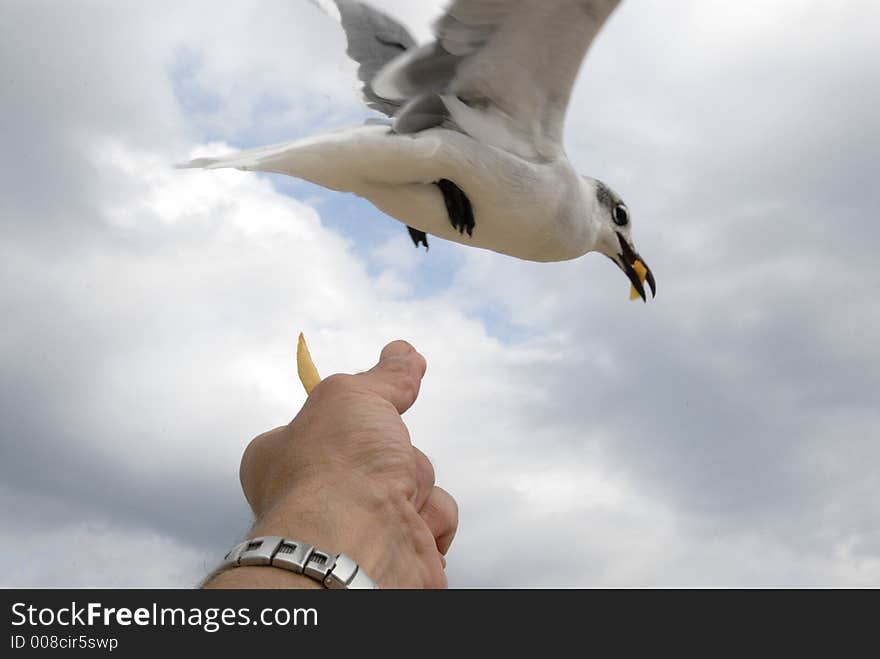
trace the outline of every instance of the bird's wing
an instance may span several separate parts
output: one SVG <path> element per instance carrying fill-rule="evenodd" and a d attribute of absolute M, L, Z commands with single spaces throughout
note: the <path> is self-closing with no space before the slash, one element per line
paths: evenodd
<path fill-rule="evenodd" d="M 382 67 L 405 51 L 415 46 L 416 42 L 406 28 L 385 14 L 356 0 L 334 0 L 339 12 L 340 21 L 345 32 L 348 44 L 347 53 L 359 65 L 358 76 L 363 83 L 363 93 L 366 104 L 371 108 L 392 117 L 400 109 L 400 103 L 390 99 L 383 99 L 374 93 L 371 82 Z"/>
<path fill-rule="evenodd" d="M 620 0 L 455 0 L 434 26 L 436 42 L 403 53 L 383 67 L 372 83 L 373 90 L 381 97 L 400 103 L 429 93 L 438 93 L 459 99 L 464 106 L 451 109 L 453 118 L 467 133 L 496 130 L 500 121 L 516 143 L 531 146 L 537 155 L 551 157 L 560 151 L 564 118 L 573 85 L 585 54 L 596 35 L 618 4 Z M 473 128 L 468 126 L 467 107 L 476 109 Z"/>

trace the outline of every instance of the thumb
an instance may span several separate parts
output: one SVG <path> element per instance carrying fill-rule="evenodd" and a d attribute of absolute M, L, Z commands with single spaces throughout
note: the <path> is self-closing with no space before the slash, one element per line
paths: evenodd
<path fill-rule="evenodd" d="M 418 395 L 421 382 L 426 370 L 426 362 L 423 356 L 417 352 L 413 346 L 404 341 L 394 341 L 383 348 L 378 363 L 372 369 L 356 376 L 363 379 L 369 389 L 392 404 L 401 415 L 412 406 Z"/>

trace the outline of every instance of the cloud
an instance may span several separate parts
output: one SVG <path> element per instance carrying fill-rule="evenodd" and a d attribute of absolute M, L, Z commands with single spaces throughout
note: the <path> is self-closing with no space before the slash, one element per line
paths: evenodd
<path fill-rule="evenodd" d="M 876 59 L 874 3 L 854 2 L 836 10 L 793 0 L 773 5 L 681 2 L 672 7 L 627 0 L 596 43 L 577 86 L 566 128 L 570 155 L 586 173 L 600 177 L 622 193 L 635 213 L 636 243 L 659 277 L 659 297 L 648 305 L 626 303 L 628 283 L 605 259 L 592 256 L 563 264 L 531 264 L 434 241 L 428 255 L 411 247 L 404 231 L 357 200 L 268 175 L 171 170 L 170 163 L 239 146 L 289 139 L 364 117 L 340 29 L 308 3 L 93 5 L 12 4 L 0 22 L 0 100 L 5 110 L 0 136 L 9 154 L 0 192 L 0 302 L 5 322 L 0 328 L 0 487 L 5 502 L 0 533 L 19 542 L 0 574 L 3 585 L 193 585 L 250 524 L 237 484 L 238 458 L 250 437 L 290 419 L 303 399 L 293 368 L 294 336 L 303 329 L 322 373 L 367 369 L 385 341 L 407 337 L 430 363 L 419 403 L 406 417 L 415 441 L 434 461 L 440 482 L 460 500 L 461 526 L 448 565 L 452 585 L 867 585 L 880 581 L 876 432 L 880 306 L 870 294 L 880 283 L 870 260 L 877 237 L 874 150 L 878 88 L 862 63 Z M 113 564 L 114 548 L 96 566 L 82 548 L 47 567 L 41 546 L 87 547 L 91 538 L 124 549 L 149 547 L 143 574 L 135 577 Z M 424 34 L 439 4 L 385 2 Z"/>
<path fill-rule="evenodd" d="M 117 522 L 109 526 L 106 521 L 89 519 L 93 515 L 88 509 L 72 507 L 53 500 L 44 511 L 50 515 L 64 509 L 77 521 L 43 516 L 44 523 L 31 528 L 0 529 L 0 539 L 8 549 L 5 553 L 7 563 L 3 580 L 4 587 L 89 588 L 98 585 L 115 588 L 158 588 L 195 586 L 198 582 L 193 576 L 207 574 L 216 564 L 215 557 L 187 546 L 166 535 L 136 527 L 121 528 Z M 4 490 L 4 499 L 44 512 L 32 495 L 24 502 Z M 52 518 L 53 525 L 46 524 Z"/>

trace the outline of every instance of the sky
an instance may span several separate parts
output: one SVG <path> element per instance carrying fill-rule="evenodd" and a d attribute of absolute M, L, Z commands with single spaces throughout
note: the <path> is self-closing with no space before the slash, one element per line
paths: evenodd
<path fill-rule="evenodd" d="M 306 0 L 166 1 L 0 0 L 0 312 L 0 586 L 194 587 L 252 522 L 236 477 L 241 453 L 252 437 L 291 420 L 304 400 L 294 364 L 296 335 L 304 330 L 321 374 L 366 370 L 388 340 L 408 339 L 429 364 L 419 400 L 405 418 L 415 442 L 433 461 L 438 480 L 460 503 L 460 529 L 447 561 L 451 587 L 679 587 L 880 586 L 880 313 L 878 153 L 880 149 L 879 5 L 873 0 L 741 0 L 624 0 L 590 50 L 571 101 L 564 134 L 569 157 L 583 173 L 607 181 L 628 202 L 636 245 L 658 277 L 658 296 L 648 304 L 628 301 L 629 281 L 597 253 L 558 264 L 531 263 L 434 239 L 429 253 L 414 250 L 403 227 L 360 199 L 276 175 L 174 170 L 175 161 L 311 135 L 373 117 L 362 104 L 340 26 Z M 425 40 L 444 3 L 375 0 Z"/>

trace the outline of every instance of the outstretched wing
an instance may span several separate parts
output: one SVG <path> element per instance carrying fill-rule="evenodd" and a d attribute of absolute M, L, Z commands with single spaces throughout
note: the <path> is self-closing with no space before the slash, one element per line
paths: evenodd
<path fill-rule="evenodd" d="M 588 48 L 620 0 L 455 0 L 435 25 L 436 42 L 399 55 L 380 71 L 372 82 L 373 91 L 381 97 L 399 103 L 433 93 L 448 97 L 452 119 L 465 131 L 491 142 L 509 141 L 515 152 L 532 151 L 539 156 L 552 157 L 560 151 L 564 119 L 574 82 Z M 480 134 L 496 129 L 501 124 L 507 135 Z"/>
<path fill-rule="evenodd" d="M 393 59 L 416 45 L 415 40 L 404 26 L 385 14 L 355 0 L 334 0 L 339 11 L 341 23 L 346 35 L 348 44 L 347 53 L 359 65 L 358 76 L 363 83 L 364 100 L 369 107 L 390 116 L 394 115 L 400 108 L 400 103 L 390 99 L 384 99 L 375 94 L 371 84 L 377 73 Z"/>

